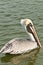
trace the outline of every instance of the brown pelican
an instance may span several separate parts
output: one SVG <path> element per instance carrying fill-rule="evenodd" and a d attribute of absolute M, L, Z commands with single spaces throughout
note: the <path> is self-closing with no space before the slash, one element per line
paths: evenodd
<path fill-rule="evenodd" d="M 5 47 L 4 45 L 0 51 L 0 53 L 5 53 L 16 54 L 20 54 L 24 53 L 29 52 L 34 49 L 42 47 L 41 46 L 41 45 L 37 35 L 33 24 L 31 20 L 29 19 L 21 19 L 21 23 L 24 27 L 27 33 L 30 37 L 31 40 L 24 39 L 23 41 L 23 39 L 15 38 L 11 40 L 7 43 L 6 42 Z"/>

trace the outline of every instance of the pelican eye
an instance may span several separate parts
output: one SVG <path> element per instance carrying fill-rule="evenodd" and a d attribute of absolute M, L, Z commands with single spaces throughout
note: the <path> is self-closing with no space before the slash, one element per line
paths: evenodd
<path fill-rule="evenodd" d="M 31 23 L 28 25 L 32 27 L 33 26 Z"/>

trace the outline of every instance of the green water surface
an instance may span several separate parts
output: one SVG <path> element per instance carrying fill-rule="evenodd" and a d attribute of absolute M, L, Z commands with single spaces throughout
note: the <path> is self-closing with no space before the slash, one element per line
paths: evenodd
<path fill-rule="evenodd" d="M 29 38 L 24 29 L 20 24 L 21 23 L 19 23 L 21 19 L 26 18 L 30 18 L 33 22 L 35 27 L 40 40 L 42 47 L 40 50 L 34 50 L 36 51 L 29 53 L 31 54 L 19 55 L 8 55 L 0 54 L 0 65 L 43 65 L 43 0 L 0 0 L 0 48 L 6 43 L 10 40 L 17 37 L 18 38 L 25 38 L 23 39 L 28 38 Z"/>

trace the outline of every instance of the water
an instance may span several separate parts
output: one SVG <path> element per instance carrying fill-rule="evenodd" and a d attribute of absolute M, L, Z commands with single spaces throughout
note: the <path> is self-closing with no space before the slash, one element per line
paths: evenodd
<path fill-rule="evenodd" d="M 39 50 L 37 50 L 29 54 L 21 55 L 8 55 L 0 54 L 0 65 L 43 65 L 43 0 L 0 0 L 0 48 L 7 42 L 12 39 L 17 37 L 22 38 L 28 38 L 28 36 L 25 32 L 25 31 L 22 26 L 21 26 L 19 22 L 20 22 L 20 19 L 25 18 L 30 18 L 33 22 L 34 24 L 38 35 L 42 45 L 42 48 Z"/>

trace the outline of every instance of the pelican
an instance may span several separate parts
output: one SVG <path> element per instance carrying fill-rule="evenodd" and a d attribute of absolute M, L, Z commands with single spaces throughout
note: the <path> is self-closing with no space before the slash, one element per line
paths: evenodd
<path fill-rule="evenodd" d="M 41 46 L 41 45 L 37 35 L 33 24 L 31 20 L 29 19 L 21 19 L 21 23 L 24 27 L 27 33 L 30 37 L 30 40 L 26 39 L 23 39 L 15 38 L 11 40 L 7 43 L 1 48 L 0 53 L 2 53 L 7 54 L 5 53 L 14 54 L 20 54 L 24 53 L 29 52 L 34 49 L 42 47 Z"/>

